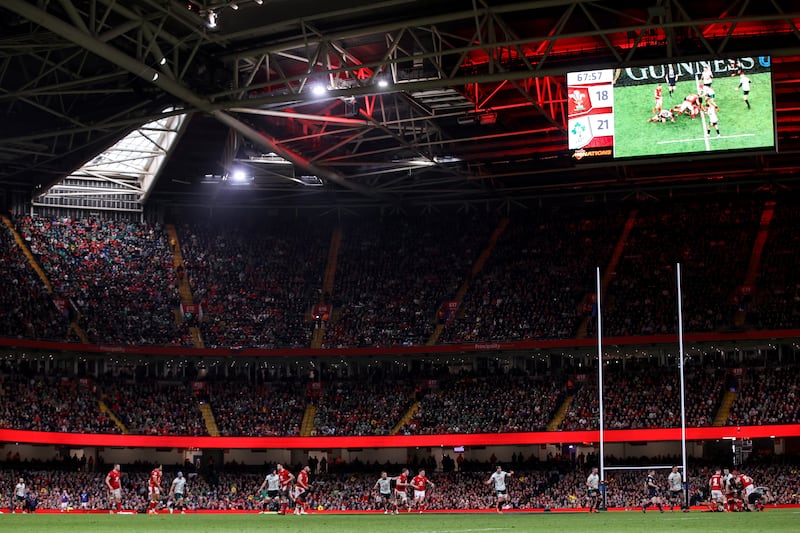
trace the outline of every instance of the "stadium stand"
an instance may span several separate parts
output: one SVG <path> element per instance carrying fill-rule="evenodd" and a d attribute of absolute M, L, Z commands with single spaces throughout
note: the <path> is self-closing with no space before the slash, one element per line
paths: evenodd
<path fill-rule="evenodd" d="M 313 327 L 306 317 L 319 295 L 330 236 L 325 224 L 293 225 L 288 228 L 264 224 L 257 227 L 218 226 L 196 225 L 179 227 L 180 240 L 188 278 L 195 298 L 201 304 L 204 318 L 198 322 L 204 343 L 208 347 L 224 346 L 273 348 L 278 347 L 309 347 Z"/>
<path fill-rule="evenodd" d="M 256 385 L 235 382 L 223 383 L 211 383 L 208 389 L 208 400 L 213 409 L 221 435 L 226 436 L 234 435 L 255 436 L 298 436 L 305 407 L 305 390 L 302 385 L 294 382 L 274 381 Z"/>
<path fill-rule="evenodd" d="M 452 216 L 388 217 L 375 224 L 343 223 L 335 272 L 325 273 L 332 231 L 326 224 L 262 225 L 216 225 L 185 223 L 178 226 L 183 263 L 176 269 L 167 234 L 161 225 L 94 218 L 83 220 L 25 215 L 16 220 L 17 228 L 52 283 L 55 294 L 50 297 L 6 230 L 0 243 L 11 290 L 3 293 L 6 336 L 66 340 L 70 313 L 74 308 L 91 343 L 196 346 L 190 328 L 199 327 L 205 347 L 309 347 L 315 328 L 322 329 L 321 348 L 425 345 L 437 324 L 443 327 L 439 344 L 573 338 L 593 333 L 594 267 L 608 267 L 621 235 L 627 235 L 610 276 L 603 304 L 606 337 L 675 333 L 675 262 L 683 263 L 684 327 L 686 332 L 732 331 L 739 327 L 782 329 L 797 327 L 796 267 L 791 250 L 797 235 L 797 210 L 789 205 L 776 205 L 770 227 L 761 229 L 765 240 L 762 256 L 752 261 L 764 205 L 756 201 L 695 201 L 638 204 L 633 212 L 624 204 L 602 208 L 566 209 L 512 217 L 474 280 L 468 277 L 493 228 L 494 220 L 470 219 L 458 222 Z M 203 312 L 179 316 L 179 286 L 186 279 Z M 319 303 L 332 306 L 323 328 L 310 311 Z M 462 285 L 468 289 L 458 310 L 446 309 Z M 323 292 L 324 276 L 333 279 L 331 293 Z M 759 266 L 756 274 L 748 273 L 748 264 Z M 632 215 L 630 233 L 622 229 Z M 55 298 L 62 302 L 62 314 L 54 305 Z"/>
<path fill-rule="evenodd" d="M 604 421 L 606 429 L 630 429 L 668 427 L 680 427 L 681 421 L 678 373 L 676 368 L 661 368 L 644 363 L 641 368 L 613 369 L 604 375 L 604 400 L 605 416 Z M 713 368 L 689 367 L 685 373 L 686 385 L 686 426 L 710 426 L 718 409 L 723 390 L 725 371 Z M 598 415 L 599 411 L 597 383 L 595 379 L 578 380 L 579 388 L 564 420 L 561 425 L 561 430 L 598 429 L 599 425 Z"/>
<path fill-rule="evenodd" d="M 607 264 L 624 219 L 624 213 L 607 213 L 603 211 L 588 210 L 547 213 L 512 219 L 478 277 L 474 280 L 456 319 L 448 323 L 441 338 L 441 342 L 507 341 L 574 337 L 586 310 L 581 308 L 582 300 L 594 290 L 594 267 Z"/>
<path fill-rule="evenodd" d="M 153 345 L 186 344 L 185 334 L 180 332 L 174 318 L 174 312 L 179 303 L 171 254 L 166 235 L 161 226 L 115 220 L 51 218 L 27 215 L 19 219 L 20 231 L 42 266 L 57 292 L 72 301 L 85 321 L 84 328 L 92 343 Z"/>
<path fill-rule="evenodd" d="M 414 400 L 414 385 L 408 382 L 385 380 L 372 383 L 351 380 L 322 383 L 322 390 L 318 400 L 313 400 L 317 406 L 312 435 L 319 436 L 350 435 L 388 435 Z"/>
<path fill-rule="evenodd" d="M 33 339 L 62 340 L 66 337 L 69 324 L 69 320 L 66 314 L 59 311 L 43 283 L 31 267 L 27 259 L 17 245 L 11 232 L 7 226 L 0 224 L 0 275 L 4 281 L 4 289 L 0 293 L 0 336 L 23 337 Z"/>
<path fill-rule="evenodd" d="M 559 429 L 572 431 L 598 428 L 598 398 L 595 374 L 529 376 L 498 371 L 481 374 L 423 372 L 413 378 L 401 372 L 393 376 L 339 378 L 326 374 L 322 380 L 272 379 L 251 383 L 241 377 L 194 382 L 202 388 L 174 378 L 154 379 L 106 376 L 88 377 L 64 374 L 63 370 L 33 371 L 23 362 L 5 362 L 0 370 L 0 428 L 63 432 L 120 433 L 120 428 L 99 409 L 100 398 L 131 433 L 150 435 L 208 435 L 199 405 L 202 401 L 212 408 L 221 436 L 298 436 L 307 404 L 316 407 L 311 436 L 361 436 L 390 434 L 412 404 L 419 403 L 413 417 L 399 429 L 399 434 L 503 433 L 545 431 L 573 382 L 576 391 Z M 800 384 L 796 365 L 732 367 L 694 366 L 686 368 L 686 422 L 689 427 L 711 426 L 727 390 L 737 391 L 726 425 L 764 425 L 800 423 L 800 411 L 795 404 Z M 605 427 L 609 429 L 636 429 L 680 426 L 680 407 L 677 368 L 629 361 L 625 370 L 611 367 L 604 377 Z"/>
<path fill-rule="evenodd" d="M 604 306 L 604 334 L 610 336 L 647 335 L 676 332 L 677 325 L 675 264 L 681 262 L 683 275 L 682 288 L 684 299 L 684 330 L 688 332 L 707 332 L 732 327 L 736 307 L 732 301 L 735 291 L 743 282 L 762 208 L 761 204 L 742 202 L 734 205 L 712 201 L 701 203 L 680 203 L 652 204 L 641 206 L 624 252 L 608 289 Z"/>
<path fill-rule="evenodd" d="M 796 253 L 798 241 L 800 237 L 800 210 L 795 206 L 787 204 L 779 204 L 776 208 L 765 245 L 761 271 L 755 286 L 747 287 L 749 293 L 742 295 L 741 307 L 746 313 L 746 322 L 749 327 L 768 329 L 788 329 L 800 327 L 800 267 Z"/>
<path fill-rule="evenodd" d="M 543 431 L 552 417 L 562 395 L 561 384 L 543 375 L 535 378 L 499 374 L 485 377 L 465 376 L 455 376 L 432 382 L 420 402 L 420 408 L 417 414 L 401 431 L 406 434 L 494 433 Z"/>
<path fill-rule="evenodd" d="M 434 329 L 437 313 L 444 302 L 453 298 L 492 230 L 493 217 L 455 218 L 443 215 L 414 218 L 389 217 L 376 224 L 349 224 L 345 227 L 331 301 L 334 309 L 334 317 L 326 332 L 323 347 L 424 345 Z"/>

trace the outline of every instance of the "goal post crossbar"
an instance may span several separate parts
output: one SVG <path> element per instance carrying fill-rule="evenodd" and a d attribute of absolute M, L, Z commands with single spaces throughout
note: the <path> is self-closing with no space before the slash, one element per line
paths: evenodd
<path fill-rule="evenodd" d="M 676 466 L 680 471 L 683 468 L 679 465 L 650 465 L 648 466 L 607 466 L 603 469 L 607 471 L 618 470 L 648 470 L 671 469 Z"/>

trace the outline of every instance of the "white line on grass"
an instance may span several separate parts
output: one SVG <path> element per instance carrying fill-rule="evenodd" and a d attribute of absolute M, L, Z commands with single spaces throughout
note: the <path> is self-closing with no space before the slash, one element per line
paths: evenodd
<path fill-rule="evenodd" d="M 423 532 L 412 532 L 415 533 L 455 533 L 478 532 L 501 531 L 510 531 L 512 528 L 479 528 L 475 529 L 469 529 L 447 530 L 427 530 Z"/>
<path fill-rule="evenodd" d="M 706 133 L 706 122 L 705 115 L 703 111 L 701 106 L 699 112 L 701 116 L 702 127 L 702 131 L 704 136 L 703 139 L 705 143 L 705 150 L 710 152 L 710 146 L 708 136 Z M 700 77 L 699 73 L 695 73 L 695 79 L 696 83 L 699 89 L 698 93 L 699 92 L 702 97 L 703 94 L 702 88 L 700 85 Z"/>
<path fill-rule="evenodd" d="M 696 138 L 684 139 L 673 140 L 657 141 L 656 145 L 657 144 L 665 144 L 678 143 L 689 142 L 704 141 L 708 142 L 708 138 L 704 136 L 705 137 L 700 138 Z M 738 134 L 734 135 L 723 135 L 715 138 L 725 139 L 723 138 L 751 137 L 756 135 L 755 134 Z"/>

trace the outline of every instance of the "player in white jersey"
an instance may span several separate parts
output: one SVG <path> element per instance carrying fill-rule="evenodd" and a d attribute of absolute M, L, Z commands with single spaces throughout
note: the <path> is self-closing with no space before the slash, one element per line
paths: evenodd
<path fill-rule="evenodd" d="M 713 92 L 712 85 L 714 76 L 709 66 L 705 66 L 701 75 L 701 79 L 703 87 L 703 92 L 706 94 Z"/>
<path fill-rule="evenodd" d="M 668 493 L 670 504 L 670 511 L 674 513 L 674 508 L 677 503 L 680 508 L 686 510 L 683 504 L 682 492 L 683 482 L 682 476 L 677 466 L 673 466 L 671 473 L 667 476 Z"/>
<path fill-rule="evenodd" d="M 170 488 L 169 495 L 174 502 L 173 507 L 180 509 L 181 514 L 185 514 L 185 499 L 187 495 L 186 484 L 186 479 L 180 471 L 179 471 L 173 481 Z M 173 513 L 173 508 L 170 508 L 170 513 Z"/>
<path fill-rule="evenodd" d="M 12 513 L 16 513 L 18 508 L 21 513 L 24 509 L 24 506 L 26 498 L 26 486 L 23 478 L 19 478 L 19 482 L 15 485 L 14 494 L 14 503 Z"/>
<path fill-rule="evenodd" d="M 494 484 L 494 488 L 496 499 L 496 509 L 498 513 L 502 513 L 503 505 L 510 500 L 507 493 L 506 478 L 513 476 L 514 472 L 504 472 L 501 465 L 497 465 L 496 470 L 485 483 L 487 485 Z"/>
<path fill-rule="evenodd" d="M 707 105 L 704 109 L 704 113 L 706 114 L 708 121 L 706 128 L 706 135 L 710 136 L 712 126 L 714 128 L 718 137 L 720 137 L 720 132 L 718 124 L 718 118 L 717 114 L 718 108 L 716 104 L 712 100 L 708 100 Z"/>
<path fill-rule="evenodd" d="M 598 468 L 594 466 L 586 480 L 588 507 L 589 513 L 596 512 L 599 501 L 600 492 L 599 489 L 600 481 L 598 473 Z"/>
<path fill-rule="evenodd" d="M 280 488 L 280 477 L 277 473 L 276 469 L 273 469 L 265 478 L 259 489 L 261 502 L 262 502 L 262 509 L 259 514 L 264 514 L 272 503 L 277 504 L 280 500 L 281 493 Z"/>
<path fill-rule="evenodd" d="M 724 468 L 722 474 L 722 491 L 726 499 L 729 498 L 735 497 L 736 490 L 735 483 L 735 477 L 728 468 Z"/>
<path fill-rule="evenodd" d="M 740 76 L 740 80 L 739 85 L 734 89 L 737 90 L 741 87 L 742 93 L 742 97 L 747 106 L 748 110 L 752 108 L 749 102 L 749 96 L 751 81 L 743 72 Z"/>
<path fill-rule="evenodd" d="M 378 490 L 378 502 L 383 505 L 384 514 L 388 514 L 392 511 L 393 505 L 396 509 L 392 496 L 391 481 L 386 471 L 382 471 L 380 477 L 375 483 L 373 488 Z"/>
<path fill-rule="evenodd" d="M 670 122 L 674 123 L 675 121 L 674 114 L 672 109 L 662 109 L 661 111 L 653 116 L 646 121 L 649 122 L 656 122 L 663 123 Z"/>

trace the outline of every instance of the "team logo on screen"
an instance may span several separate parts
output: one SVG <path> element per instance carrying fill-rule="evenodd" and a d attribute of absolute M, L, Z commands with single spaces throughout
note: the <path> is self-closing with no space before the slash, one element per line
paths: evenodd
<path fill-rule="evenodd" d="M 586 118 L 578 118 L 569 120 L 569 127 L 570 137 L 575 147 L 582 147 L 589 143 L 593 137 L 589 122 Z"/>

